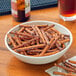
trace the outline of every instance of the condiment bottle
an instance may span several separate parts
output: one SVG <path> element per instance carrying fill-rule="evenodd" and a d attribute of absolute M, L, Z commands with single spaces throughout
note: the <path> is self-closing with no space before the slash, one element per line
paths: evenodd
<path fill-rule="evenodd" d="M 30 16 L 30 0 L 11 0 L 11 7 L 12 15 L 15 20 L 19 22 L 23 22 L 28 20 Z"/>

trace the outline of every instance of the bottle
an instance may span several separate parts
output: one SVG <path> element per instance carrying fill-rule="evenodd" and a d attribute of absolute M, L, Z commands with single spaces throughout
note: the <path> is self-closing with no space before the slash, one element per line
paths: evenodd
<path fill-rule="evenodd" d="M 23 22 L 28 20 L 30 16 L 30 0 L 11 0 L 11 7 L 12 15 L 15 20 L 19 22 Z"/>

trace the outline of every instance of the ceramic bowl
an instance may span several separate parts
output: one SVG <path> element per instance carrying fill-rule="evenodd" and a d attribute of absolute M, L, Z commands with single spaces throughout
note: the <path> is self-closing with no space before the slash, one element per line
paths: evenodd
<path fill-rule="evenodd" d="M 14 56 L 17 56 L 15 57 L 22 61 L 26 63 L 35 64 L 44 64 L 53 62 L 60 58 L 60 57 L 64 55 L 64 53 L 66 53 L 70 46 L 71 46 L 73 38 L 72 39 L 72 34 L 71 33 L 67 28 L 60 24 L 54 22 L 48 21 L 29 21 L 31 22 L 27 22 L 20 24 L 22 25 L 23 24 L 30 25 L 34 25 L 38 24 L 36 25 L 49 24 L 47 25 L 55 24 L 55 29 L 56 29 L 62 33 L 62 34 L 66 34 L 70 36 L 70 42 L 66 44 L 66 48 L 59 52 L 53 55 L 46 56 L 40 57 L 35 57 L 22 55 L 18 53 L 17 53 L 11 49 L 9 45 L 8 46 L 8 41 L 7 34 L 8 34 L 12 31 L 15 31 L 19 29 L 20 28 L 19 25 L 17 25 L 8 31 L 6 35 L 5 38 L 5 44 L 9 51 L 13 53 L 11 54 L 14 54 Z"/>

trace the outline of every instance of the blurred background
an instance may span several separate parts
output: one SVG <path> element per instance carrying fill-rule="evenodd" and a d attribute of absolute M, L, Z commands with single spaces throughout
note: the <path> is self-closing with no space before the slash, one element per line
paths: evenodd
<path fill-rule="evenodd" d="M 58 6 L 57 5 L 57 0 L 30 0 L 31 2 L 31 9 L 33 10 L 45 8 Z M 4 15 L 12 13 L 11 12 L 11 0 L 0 0 L 0 15 Z"/>

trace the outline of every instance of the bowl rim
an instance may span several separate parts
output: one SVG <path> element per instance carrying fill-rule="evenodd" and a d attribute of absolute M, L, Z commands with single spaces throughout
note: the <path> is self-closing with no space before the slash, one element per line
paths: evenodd
<path fill-rule="evenodd" d="M 8 50 L 17 55 L 25 58 L 25 57 L 30 58 L 40 59 L 41 58 L 46 58 L 54 56 L 54 55 L 62 53 L 63 51 L 68 49 L 71 45 L 73 40 L 73 38 L 72 34 L 69 29 L 68 29 L 64 26 L 58 23 L 50 21 L 40 20 L 34 20 L 36 21 L 31 21 L 22 23 L 15 26 L 9 30 L 6 34 L 4 39 L 6 47 L 8 48 Z M 22 55 L 18 53 L 17 53 L 9 47 L 8 43 L 7 42 L 7 34 L 8 34 L 13 30 L 18 27 L 20 26 L 18 25 L 21 25 L 29 23 L 33 23 L 34 22 L 44 22 L 54 24 L 59 26 L 68 31 L 68 32 L 70 36 L 70 41 L 66 48 L 59 52 L 55 54 L 47 56 L 38 57 L 28 56 Z"/>

